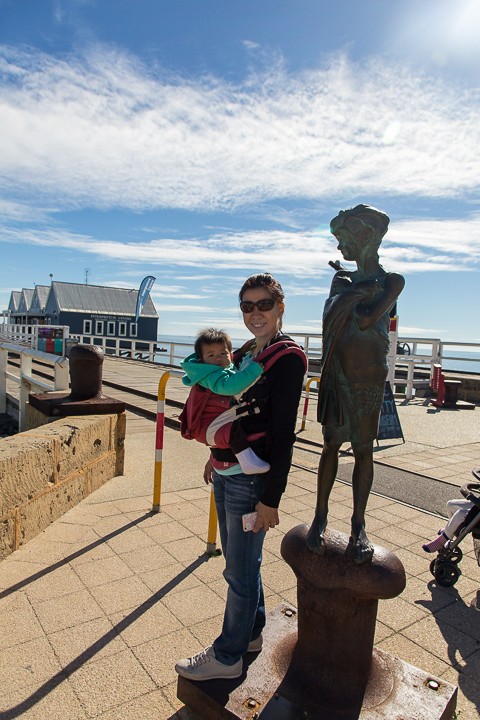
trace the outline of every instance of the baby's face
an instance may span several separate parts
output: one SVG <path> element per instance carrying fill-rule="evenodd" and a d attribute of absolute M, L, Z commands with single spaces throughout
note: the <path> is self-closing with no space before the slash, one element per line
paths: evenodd
<path fill-rule="evenodd" d="M 232 354 L 227 347 L 225 343 L 214 343 L 212 344 L 204 345 L 202 349 L 202 362 L 219 366 L 220 367 L 228 367 L 232 361 Z"/>

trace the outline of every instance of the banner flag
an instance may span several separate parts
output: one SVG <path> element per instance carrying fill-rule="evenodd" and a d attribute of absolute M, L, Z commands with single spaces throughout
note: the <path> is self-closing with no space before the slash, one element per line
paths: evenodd
<path fill-rule="evenodd" d="M 135 322 L 138 322 L 139 317 L 143 308 L 149 293 L 156 279 L 154 276 L 146 276 L 142 281 L 139 288 L 138 292 L 135 317 Z"/>

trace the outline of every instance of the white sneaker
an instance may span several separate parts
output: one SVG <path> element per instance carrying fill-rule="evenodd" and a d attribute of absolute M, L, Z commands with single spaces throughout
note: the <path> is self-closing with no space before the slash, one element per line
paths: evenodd
<path fill-rule="evenodd" d="M 241 676 L 243 669 L 243 663 L 241 659 L 233 665 L 227 665 L 218 661 L 215 656 L 213 646 L 209 646 L 192 657 L 183 659 L 177 662 L 175 669 L 179 675 L 193 681 L 200 681 L 218 679 L 233 679 Z"/>
<path fill-rule="evenodd" d="M 255 639 L 250 641 L 246 652 L 249 653 L 257 653 L 261 651 L 263 646 L 263 638 L 261 634 Z"/>

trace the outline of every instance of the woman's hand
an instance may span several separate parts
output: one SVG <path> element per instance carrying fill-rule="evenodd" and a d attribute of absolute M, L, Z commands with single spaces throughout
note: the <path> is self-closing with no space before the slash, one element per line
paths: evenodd
<path fill-rule="evenodd" d="M 270 529 L 276 527 L 279 523 L 278 509 L 267 506 L 260 502 L 258 502 L 255 508 L 257 512 L 257 517 L 253 532 L 255 533 L 262 529 L 266 532 Z"/>
<path fill-rule="evenodd" d="M 209 484 L 212 483 L 212 475 L 213 467 L 210 458 L 205 465 L 203 473 L 203 477 L 205 484 Z"/>

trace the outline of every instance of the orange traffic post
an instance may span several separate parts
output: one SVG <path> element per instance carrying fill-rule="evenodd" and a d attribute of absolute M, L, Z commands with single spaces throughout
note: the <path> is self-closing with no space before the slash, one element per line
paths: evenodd
<path fill-rule="evenodd" d="M 167 382 L 170 377 L 170 372 L 166 371 L 162 375 L 159 382 L 157 400 L 156 436 L 155 453 L 154 485 L 152 511 L 155 512 L 160 512 L 161 489 L 162 467 L 163 446 L 164 440 L 165 412 L 165 404 L 166 386 Z"/>
<path fill-rule="evenodd" d="M 313 382 L 320 383 L 320 377 L 312 377 L 307 380 L 306 386 L 306 391 L 304 407 L 303 412 L 301 430 L 303 431 L 306 426 L 306 422 L 309 400 L 309 396 L 310 386 Z"/>

